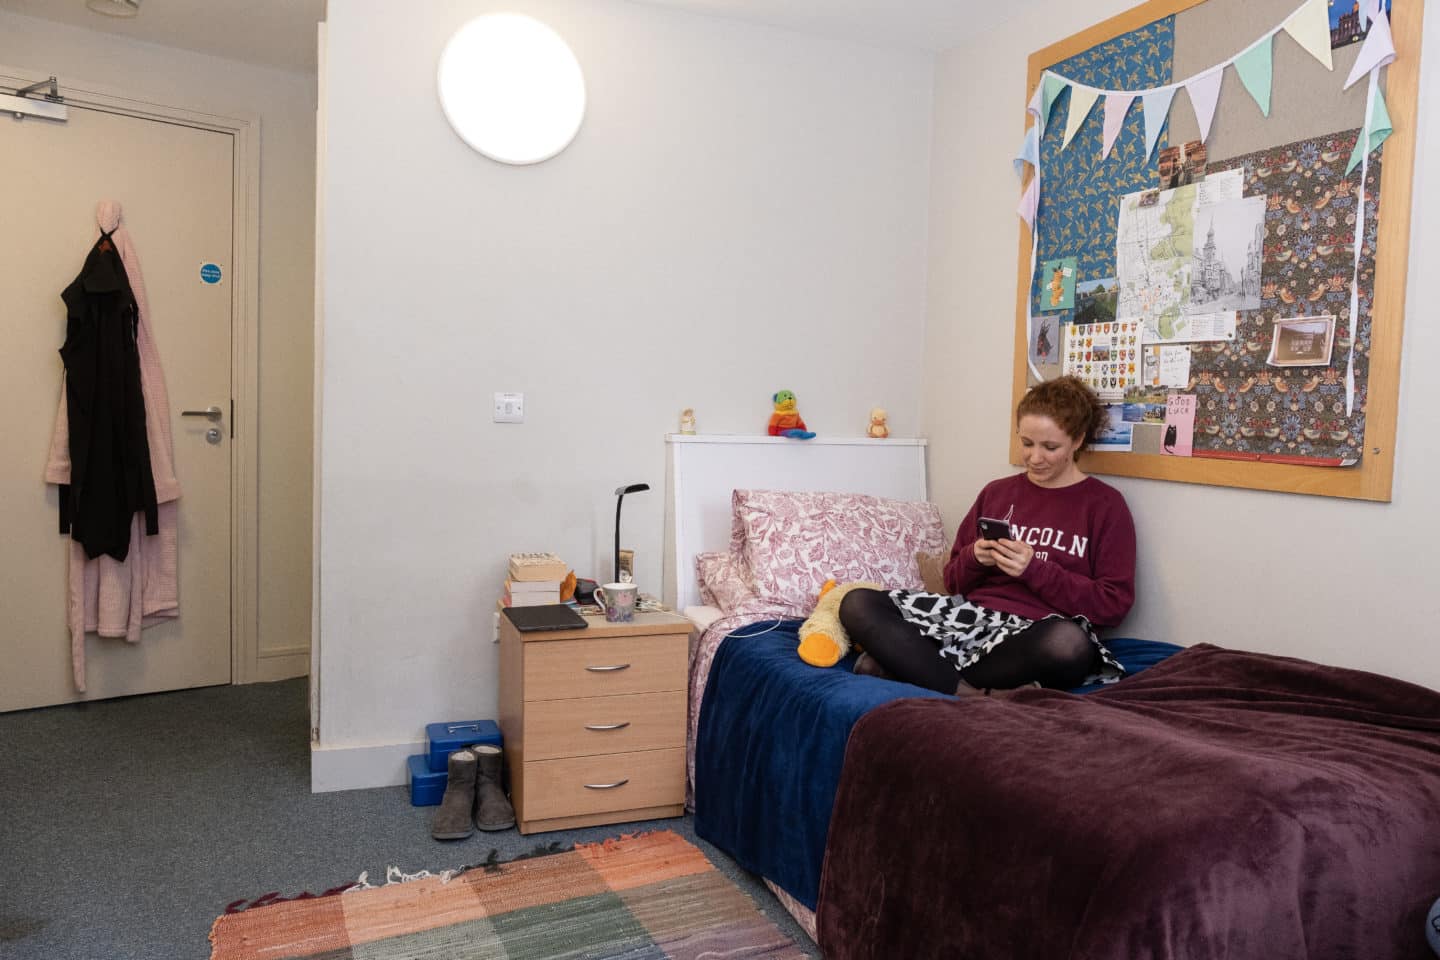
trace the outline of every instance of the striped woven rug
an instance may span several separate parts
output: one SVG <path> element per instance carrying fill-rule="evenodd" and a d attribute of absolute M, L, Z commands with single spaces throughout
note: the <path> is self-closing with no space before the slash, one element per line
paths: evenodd
<path fill-rule="evenodd" d="M 753 902 L 714 868 L 698 849 L 670 831 L 578 846 L 571 851 L 470 870 L 445 880 L 433 878 L 351 891 L 331 896 L 283 902 L 220 917 L 211 928 L 212 960 L 287 960 L 294 957 L 339 960 L 539 960 L 623 958 L 627 960 L 697 960 L 704 957 L 742 957 L 763 960 L 809 957 L 759 911 Z"/>

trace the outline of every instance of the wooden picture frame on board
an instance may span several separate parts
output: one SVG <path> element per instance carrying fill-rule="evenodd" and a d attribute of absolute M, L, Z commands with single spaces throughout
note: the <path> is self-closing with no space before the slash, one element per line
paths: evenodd
<path fill-rule="evenodd" d="M 1395 458 L 1401 359 L 1410 237 L 1424 4 L 1418 0 L 1394 0 L 1391 20 L 1397 59 L 1386 70 L 1385 96 L 1395 130 L 1383 146 L 1373 316 L 1386 318 L 1372 327 L 1363 458 L 1353 467 L 1328 467 L 1266 461 L 1087 451 L 1085 469 L 1094 473 L 1378 501 L 1390 501 Z M 1023 110 L 1045 69 L 1114 38 L 1202 4 L 1210 0 L 1152 0 L 1033 53 L 1029 58 Z M 1027 303 L 1031 290 L 1031 233 L 1022 221 L 1019 240 L 1013 387 L 1013 401 L 1017 404 L 1029 385 Z M 1011 434 L 1010 463 L 1021 464 L 1020 440 Z"/>

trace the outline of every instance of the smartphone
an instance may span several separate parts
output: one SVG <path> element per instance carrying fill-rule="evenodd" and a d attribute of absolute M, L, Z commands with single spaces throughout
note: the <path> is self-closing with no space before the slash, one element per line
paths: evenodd
<path fill-rule="evenodd" d="M 978 522 L 979 535 L 981 539 L 992 540 L 1011 539 L 1011 532 L 1010 525 L 1007 521 L 983 517 L 979 517 Z"/>

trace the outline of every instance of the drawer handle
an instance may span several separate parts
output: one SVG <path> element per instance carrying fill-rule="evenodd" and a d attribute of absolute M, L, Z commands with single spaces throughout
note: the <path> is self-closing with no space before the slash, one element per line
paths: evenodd
<path fill-rule="evenodd" d="M 593 665 L 586 665 L 585 670 L 592 672 L 612 672 L 621 671 L 629 668 L 632 664 L 624 663 L 625 664 L 599 666 Z"/>
<path fill-rule="evenodd" d="M 629 727 L 630 721 L 611 724 L 586 724 L 585 729 L 593 731 L 610 731 L 619 730 Z"/>
<path fill-rule="evenodd" d="M 602 790 L 607 790 L 620 787 L 628 783 L 628 777 L 616 782 L 605 784 L 584 784 L 585 789 Z"/>

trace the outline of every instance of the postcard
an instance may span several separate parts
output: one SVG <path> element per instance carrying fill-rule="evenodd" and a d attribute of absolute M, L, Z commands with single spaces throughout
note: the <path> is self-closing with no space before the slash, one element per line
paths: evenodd
<path fill-rule="evenodd" d="M 1272 343 L 1267 363 L 1272 366 L 1286 367 L 1309 366 L 1329 366 L 1335 331 L 1335 316 L 1323 316 L 1280 320 L 1274 322 Z"/>
<path fill-rule="evenodd" d="M 1077 283 L 1075 293 L 1075 323 L 1082 324 L 1115 320 L 1118 301 L 1118 287 L 1114 276 Z"/>
<path fill-rule="evenodd" d="M 1077 268 L 1077 258 L 1071 257 L 1044 262 L 1040 271 L 1041 303 L 1041 311 L 1068 310 L 1074 306 Z"/>
<path fill-rule="evenodd" d="M 1030 340 L 1030 359 L 1037 366 L 1050 365 L 1060 361 L 1060 350 L 1061 336 L 1057 317 L 1038 316 L 1033 318 L 1032 334 Z"/>
<path fill-rule="evenodd" d="M 1206 177 L 1207 151 L 1205 144 L 1200 141 L 1192 141 L 1181 145 L 1172 145 L 1161 149 L 1158 154 L 1159 189 L 1166 190 L 1199 182 Z"/>
<path fill-rule="evenodd" d="M 1067 324 L 1063 352 L 1063 373 L 1078 377 L 1090 387 L 1106 402 L 1118 402 L 1123 399 L 1126 388 L 1138 383 L 1141 361 L 1140 334 L 1142 323 L 1138 319 L 1086 324 Z"/>
<path fill-rule="evenodd" d="M 1089 445 L 1088 449 L 1099 451 L 1129 452 L 1132 447 L 1132 435 L 1133 423 L 1125 420 L 1123 404 L 1111 404 L 1106 406 L 1107 420 L 1097 433 L 1095 440 Z"/>
<path fill-rule="evenodd" d="M 1167 398 L 1165 414 L 1165 434 L 1162 448 L 1165 454 L 1187 457 L 1192 455 L 1196 399 L 1195 395 L 1174 393 Z"/>

